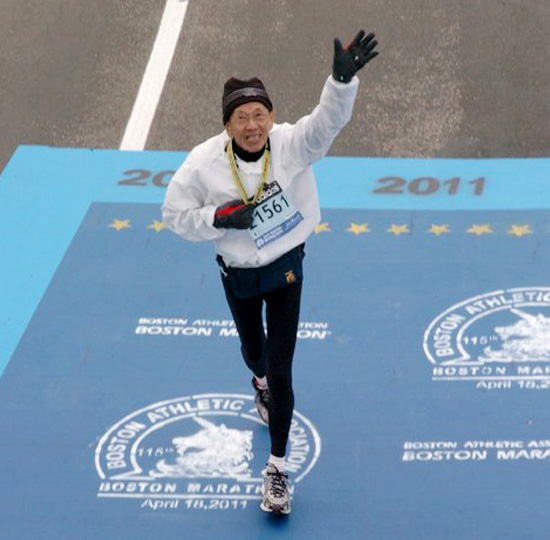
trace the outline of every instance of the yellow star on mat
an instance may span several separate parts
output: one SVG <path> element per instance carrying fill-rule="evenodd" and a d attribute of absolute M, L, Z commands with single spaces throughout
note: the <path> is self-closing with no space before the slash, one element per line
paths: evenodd
<path fill-rule="evenodd" d="M 159 232 L 166 228 L 165 224 L 156 220 L 154 220 L 154 222 L 146 228 L 153 229 L 157 232 Z"/>
<path fill-rule="evenodd" d="M 521 237 L 528 234 L 532 234 L 532 231 L 529 225 L 517 225 L 515 224 L 510 227 L 508 234 L 518 237 Z"/>
<path fill-rule="evenodd" d="M 350 227 L 346 230 L 356 235 L 357 235 L 370 232 L 370 230 L 367 223 L 361 224 L 351 223 Z"/>
<path fill-rule="evenodd" d="M 129 219 L 125 220 L 122 220 L 114 219 L 112 223 L 107 227 L 111 228 L 115 228 L 118 232 L 122 229 L 129 228 L 131 228 L 130 220 Z"/>
<path fill-rule="evenodd" d="M 483 234 L 488 234 L 493 233 L 490 224 L 473 224 L 468 230 L 467 228 L 467 232 L 479 236 Z"/>
<path fill-rule="evenodd" d="M 438 225 L 432 224 L 428 232 L 429 232 L 438 236 L 445 233 L 450 233 L 449 225 L 448 224 Z"/>
<path fill-rule="evenodd" d="M 322 232 L 331 232 L 328 221 L 324 223 L 321 223 L 315 227 L 315 233 L 318 234 Z"/>
<path fill-rule="evenodd" d="M 387 232 L 391 233 L 397 236 L 401 234 L 405 234 L 410 233 L 410 231 L 408 227 L 408 225 L 404 224 L 402 225 L 392 224 L 390 228 L 386 230 L 388 231 Z"/>

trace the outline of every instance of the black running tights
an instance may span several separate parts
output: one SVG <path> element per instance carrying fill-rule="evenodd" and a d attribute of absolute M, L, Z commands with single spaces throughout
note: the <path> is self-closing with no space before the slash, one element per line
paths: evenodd
<path fill-rule="evenodd" d="M 222 279 L 227 300 L 240 336 L 242 353 L 246 364 L 257 377 L 267 376 L 270 396 L 269 409 L 269 426 L 271 442 L 271 453 L 278 457 L 284 457 L 290 429 L 294 404 L 294 396 L 292 386 L 292 363 L 298 326 L 301 295 L 301 283 L 296 283 L 264 295 L 245 299 L 237 299 Z M 264 328 L 262 313 L 264 302 L 267 328 L 267 336 Z"/>

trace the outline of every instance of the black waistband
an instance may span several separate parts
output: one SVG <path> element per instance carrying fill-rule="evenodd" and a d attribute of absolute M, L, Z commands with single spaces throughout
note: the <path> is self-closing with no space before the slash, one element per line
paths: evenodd
<path fill-rule="evenodd" d="M 216 257 L 217 262 L 226 270 L 229 268 L 232 270 L 246 271 L 248 270 L 252 271 L 260 269 L 267 269 L 278 264 L 280 261 L 285 259 L 296 254 L 303 254 L 305 246 L 305 243 L 303 243 L 285 253 L 278 258 L 271 262 L 266 265 L 258 267 L 228 267 L 222 257 L 219 253 Z"/>

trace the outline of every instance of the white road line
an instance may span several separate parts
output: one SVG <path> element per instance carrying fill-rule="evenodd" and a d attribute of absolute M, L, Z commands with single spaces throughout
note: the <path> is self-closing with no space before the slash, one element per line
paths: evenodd
<path fill-rule="evenodd" d="M 144 150 L 149 132 L 165 83 L 183 24 L 189 0 L 167 0 L 159 29 L 150 58 L 145 71 L 137 97 L 123 137 L 120 146 L 120 150 Z"/>

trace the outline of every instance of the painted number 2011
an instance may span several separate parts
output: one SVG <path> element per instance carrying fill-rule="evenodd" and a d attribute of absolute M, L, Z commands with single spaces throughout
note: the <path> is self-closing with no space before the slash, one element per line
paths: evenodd
<path fill-rule="evenodd" d="M 409 181 L 403 178 L 390 176 L 378 179 L 379 187 L 374 190 L 374 194 L 397 194 L 410 193 L 414 195 L 431 195 L 441 191 L 449 195 L 456 195 L 458 192 L 467 188 L 472 195 L 479 196 L 484 192 L 486 180 L 483 176 L 470 181 L 465 182 L 459 176 L 442 181 L 432 177 L 419 177 Z"/>

